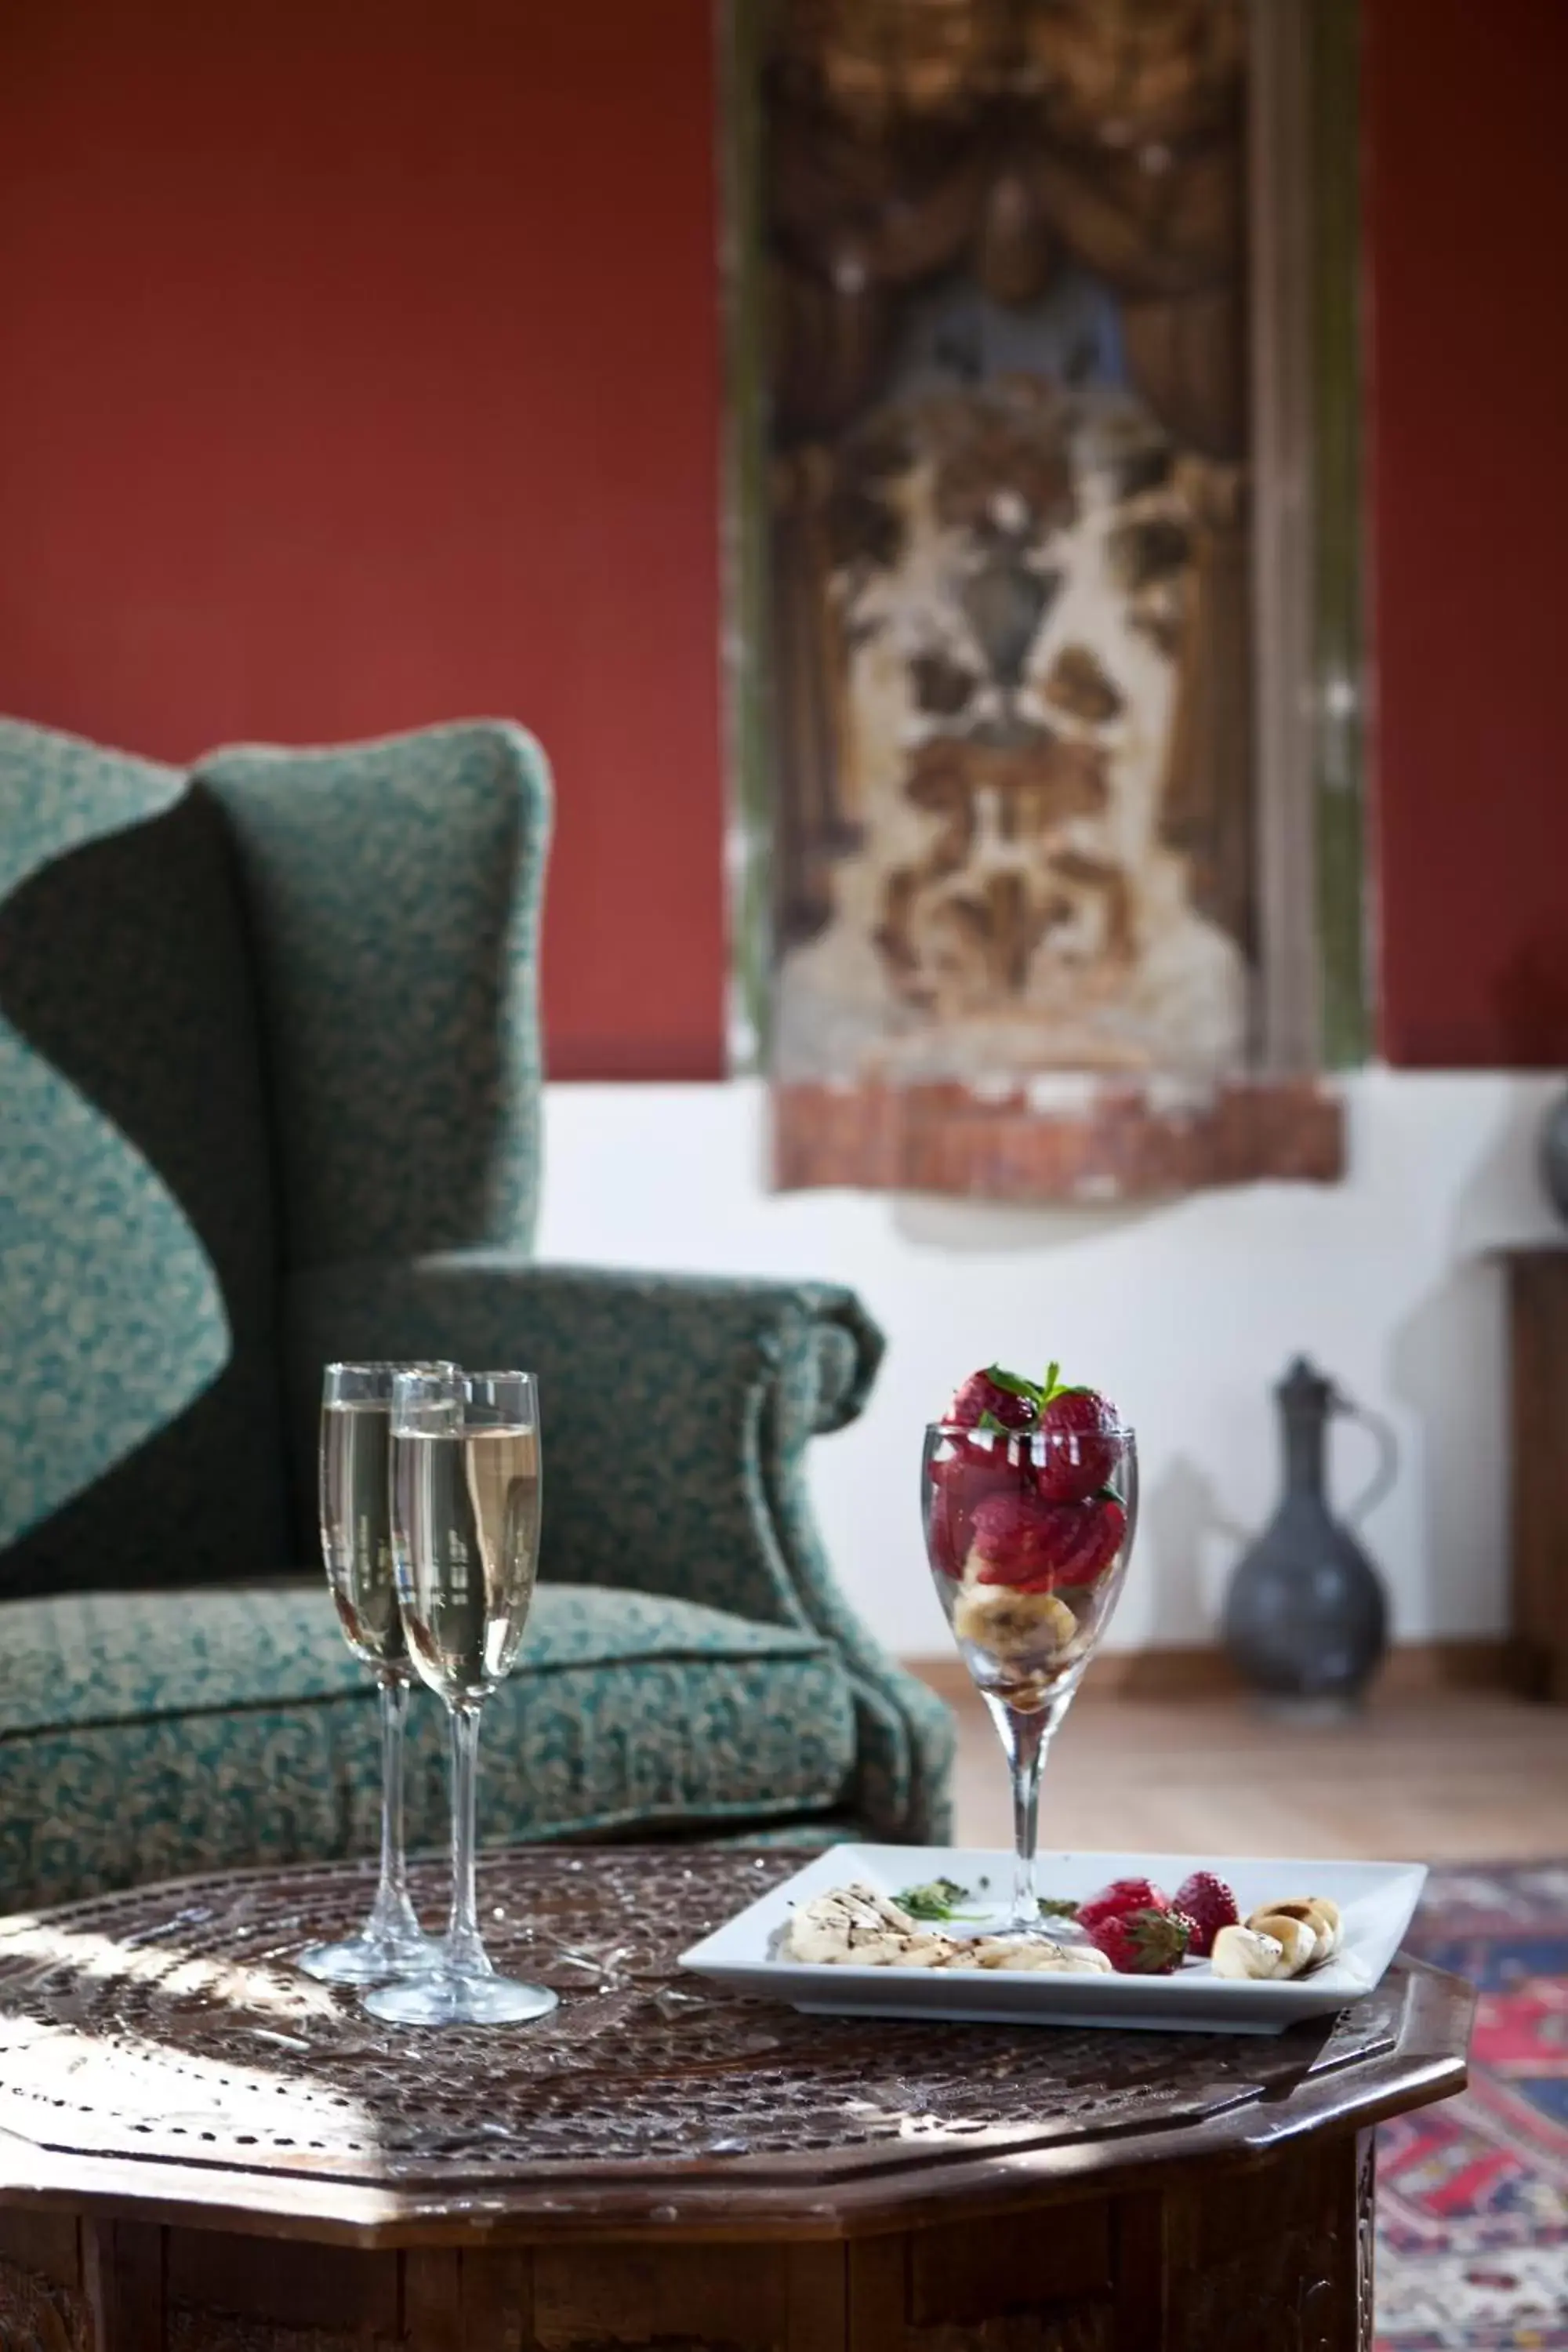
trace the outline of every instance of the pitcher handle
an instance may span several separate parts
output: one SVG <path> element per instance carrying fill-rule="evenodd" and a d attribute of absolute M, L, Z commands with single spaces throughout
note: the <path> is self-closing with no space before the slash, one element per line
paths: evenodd
<path fill-rule="evenodd" d="M 1393 1427 L 1384 1417 L 1336 1392 L 1335 1406 L 1346 1417 L 1360 1422 L 1373 1437 L 1378 1449 L 1378 1461 L 1372 1478 L 1361 1496 L 1342 1514 L 1351 1525 L 1357 1525 L 1383 1500 L 1392 1487 L 1397 1473 L 1399 1447 Z"/>

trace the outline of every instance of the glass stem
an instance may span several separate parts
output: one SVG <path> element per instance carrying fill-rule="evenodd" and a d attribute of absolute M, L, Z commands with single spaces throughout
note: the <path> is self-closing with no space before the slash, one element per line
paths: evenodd
<path fill-rule="evenodd" d="M 408 1701 L 408 1684 L 403 1675 L 391 1672 L 379 1676 L 383 1792 L 379 1883 L 371 1920 L 372 1930 L 385 1933 L 417 1932 L 417 1923 L 407 1891 L 405 1846 L 404 1790 L 405 1730 Z"/>
<path fill-rule="evenodd" d="M 450 1709 L 452 1801 L 452 1893 L 445 1965 L 449 1971 L 465 1976 L 489 1975 L 492 1972 L 482 1945 L 477 1916 L 476 1866 L 477 1827 L 476 1817 L 477 1750 L 479 1723 L 479 1708 L 471 1703 L 455 1705 Z"/>
<path fill-rule="evenodd" d="M 1066 1696 L 1040 1708 L 1026 1711 L 1010 1706 L 1003 1700 L 987 1693 L 985 1697 L 1000 1736 L 1011 1769 L 1015 1843 L 1015 1880 L 1009 1927 L 1024 1930 L 1039 1927 L 1041 1916 L 1035 1875 L 1039 1781 L 1049 1741 L 1068 1706 Z"/>
<path fill-rule="evenodd" d="M 1013 1916 L 1015 1925 L 1037 1925 L 1040 1916 L 1035 1877 L 1039 1781 L 1047 1742 L 1043 1712 L 1022 1716 L 1009 1709 L 1013 1735 L 1009 1760 L 1011 1765 L 1015 1847 Z"/>

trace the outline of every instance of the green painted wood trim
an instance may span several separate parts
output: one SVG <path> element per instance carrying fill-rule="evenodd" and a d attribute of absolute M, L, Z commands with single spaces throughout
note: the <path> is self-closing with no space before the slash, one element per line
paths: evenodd
<path fill-rule="evenodd" d="M 765 1068 L 771 1013 L 773 782 L 766 714 L 768 596 L 766 397 L 762 212 L 763 120 L 761 74 L 764 13 L 759 0 L 717 0 L 721 189 L 726 414 L 723 471 L 729 940 L 730 1066 L 734 1075 Z"/>
<path fill-rule="evenodd" d="M 1310 64 L 1312 431 L 1315 564 L 1312 587 L 1313 678 L 1318 713 L 1314 795 L 1321 1054 L 1325 1067 L 1342 1069 L 1365 1061 L 1373 1048 L 1367 895 L 1362 424 L 1361 207 L 1358 0 L 1314 0 L 1309 10 Z"/>

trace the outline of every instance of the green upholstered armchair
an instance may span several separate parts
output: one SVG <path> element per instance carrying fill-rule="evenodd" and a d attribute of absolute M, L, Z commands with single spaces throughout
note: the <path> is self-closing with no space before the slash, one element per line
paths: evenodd
<path fill-rule="evenodd" d="M 331 751 L 229 751 L 180 772 L 31 728 L 0 722 L 0 1907 L 51 1901 L 160 1874 L 373 1850 L 378 1795 L 374 1685 L 341 1643 L 315 1564 L 313 1412 L 323 1359 L 447 1355 L 540 1373 L 546 1446 L 543 1576 L 521 1667 L 488 1710 L 480 1826 L 489 1839 L 643 1833 L 921 1837 L 942 1832 L 951 1739 L 943 1709 L 876 1646 L 837 1591 L 805 1499 L 805 1446 L 858 1412 L 881 1342 L 850 1292 L 826 1286 L 632 1275 L 531 1264 L 541 1122 L 535 944 L 549 828 L 549 772 L 537 745 L 513 727 L 476 723 Z M 436 1844 L 445 1825 L 441 1728 L 434 1701 L 415 1705 L 409 1765 L 410 1841 Z"/>

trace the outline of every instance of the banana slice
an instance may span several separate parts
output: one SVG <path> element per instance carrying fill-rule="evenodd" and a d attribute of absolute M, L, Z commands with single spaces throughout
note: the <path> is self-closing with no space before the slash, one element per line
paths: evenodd
<path fill-rule="evenodd" d="M 1316 1933 L 1310 1924 L 1289 1913 L 1274 1911 L 1251 1915 L 1247 1924 L 1252 1932 L 1279 1943 L 1282 1951 L 1282 1961 L 1275 1972 L 1279 1977 L 1294 1977 L 1312 1964 L 1316 1950 Z"/>
<path fill-rule="evenodd" d="M 1112 1972 L 1110 1959 L 1093 1946 L 1068 1947 L 1032 1937 L 980 1937 L 964 1948 L 958 1965 L 975 1965 L 984 1969 L 1018 1971 Z"/>
<path fill-rule="evenodd" d="M 1293 1898 L 1267 1905 L 1249 1916 L 1247 1925 L 1256 1927 L 1270 1916 L 1300 1919 L 1312 1929 L 1315 1942 L 1310 1965 L 1320 1965 L 1338 1953 L 1342 1940 L 1342 1922 L 1339 1908 L 1330 1898 L 1315 1897 Z"/>
<path fill-rule="evenodd" d="M 1021 1591 L 1005 1585 L 967 1584 L 955 1603 L 952 1623 L 956 1637 L 1002 1657 L 1053 1656 L 1065 1649 L 1079 1630 L 1073 1612 L 1052 1593 Z"/>
<path fill-rule="evenodd" d="M 1258 1933 L 1250 1926 L 1232 1925 L 1222 1927 L 1215 1936 L 1211 1952 L 1211 1969 L 1215 1976 L 1234 1979 L 1267 1979 L 1284 1974 L 1284 1945 L 1271 1935 Z"/>

